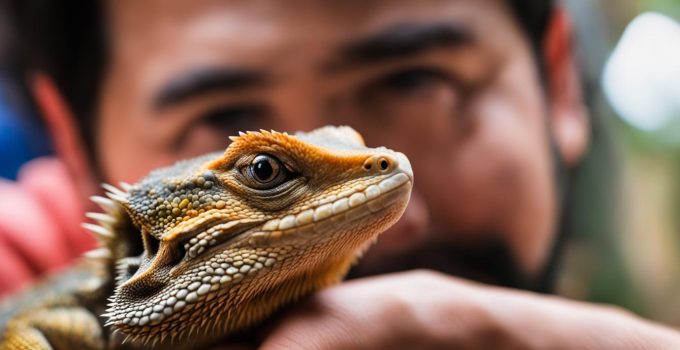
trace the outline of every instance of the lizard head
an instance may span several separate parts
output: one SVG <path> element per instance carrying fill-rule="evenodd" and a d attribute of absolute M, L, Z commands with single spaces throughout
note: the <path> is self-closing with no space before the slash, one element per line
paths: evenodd
<path fill-rule="evenodd" d="M 226 151 L 179 162 L 174 166 L 154 171 L 135 185 L 124 185 L 122 190 L 108 185 L 110 200 L 97 199 L 111 211 L 109 215 L 94 214 L 102 225 L 89 227 L 110 239 L 106 247 L 116 264 L 116 286 L 107 311 L 108 324 L 134 341 L 145 343 L 197 344 L 207 342 L 244 328 L 262 319 L 283 305 L 313 291 L 341 280 L 351 265 L 381 233 L 398 220 L 407 205 L 411 190 L 413 176 L 409 162 L 404 155 L 384 148 L 367 148 L 358 133 L 348 127 L 326 127 L 309 133 L 249 132 L 233 138 Z"/>

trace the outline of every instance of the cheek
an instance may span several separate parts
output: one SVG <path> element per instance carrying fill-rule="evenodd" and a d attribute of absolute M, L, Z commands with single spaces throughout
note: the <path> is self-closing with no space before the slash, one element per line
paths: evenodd
<path fill-rule="evenodd" d="M 543 137 L 544 131 L 540 125 L 533 126 L 516 122 L 505 113 L 502 118 L 495 118 L 493 114 L 487 114 L 480 118 L 474 136 L 459 142 L 441 157 L 441 162 L 424 165 L 426 174 L 439 174 L 430 177 L 432 181 L 422 181 L 428 192 L 443 206 L 432 207 L 438 217 L 443 218 L 458 231 L 468 231 L 493 233 L 507 232 L 515 218 L 543 208 L 549 203 L 552 182 L 550 155 Z M 441 176 L 446 173 L 450 176 Z"/>
<path fill-rule="evenodd" d="M 158 141 L 157 134 L 164 132 L 145 121 L 150 119 L 144 117 L 146 112 L 140 107 L 144 105 L 140 102 L 141 94 L 133 81 L 120 82 L 109 80 L 103 87 L 101 106 L 96 129 L 95 148 L 101 180 L 115 184 L 121 181 L 134 183 L 151 170 L 159 166 L 171 164 L 173 159 L 164 154 L 163 150 Z M 114 74 L 118 77 L 125 76 L 124 74 Z"/>
<path fill-rule="evenodd" d="M 465 118 L 471 121 L 470 128 L 463 138 L 449 138 L 448 146 L 438 150 L 435 157 L 429 156 L 427 161 L 413 161 L 417 178 L 416 184 L 425 197 L 437 232 L 442 234 L 444 239 L 459 243 L 498 238 L 511 248 L 519 262 L 528 271 L 533 272 L 540 267 L 551 244 L 556 218 L 556 206 L 552 157 L 541 91 L 538 83 L 525 85 L 522 89 L 513 88 L 512 84 L 505 84 L 514 73 L 510 70 L 507 77 L 501 77 L 498 83 L 477 98 L 470 106 Z M 513 72 L 526 77 L 530 72 Z"/>
<path fill-rule="evenodd" d="M 105 123 L 106 116 L 102 116 L 102 122 L 99 128 L 97 143 L 98 163 L 99 169 L 104 181 L 116 184 L 121 181 L 134 183 L 151 170 L 159 166 L 172 163 L 170 159 L 164 160 L 162 155 L 153 148 L 145 139 L 141 128 L 133 122 L 128 122 L 121 120 L 115 123 Z"/>

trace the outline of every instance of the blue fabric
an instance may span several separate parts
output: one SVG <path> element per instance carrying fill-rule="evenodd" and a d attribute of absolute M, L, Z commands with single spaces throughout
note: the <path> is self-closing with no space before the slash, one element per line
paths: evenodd
<path fill-rule="evenodd" d="M 8 179 L 15 179 L 18 171 L 22 164 L 33 158 L 49 153 L 44 134 L 39 126 L 34 120 L 25 115 L 22 115 L 18 112 L 19 108 L 9 103 L 7 96 L 8 89 L 7 84 L 0 78 L 0 177 Z"/>

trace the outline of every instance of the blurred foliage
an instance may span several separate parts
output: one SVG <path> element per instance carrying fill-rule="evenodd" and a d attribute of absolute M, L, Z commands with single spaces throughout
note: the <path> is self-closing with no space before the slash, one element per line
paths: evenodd
<path fill-rule="evenodd" d="M 653 11 L 660 12 L 675 18 L 676 20 L 680 20 L 680 0 L 638 0 L 638 4 L 637 11 L 640 12 L 649 11 Z"/>
<path fill-rule="evenodd" d="M 569 232 L 571 236 L 565 253 L 562 278 L 559 282 L 559 293 L 573 298 L 620 305 L 652 319 L 680 326 L 680 245 L 680 132 L 680 121 L 671 123 L 658 132 L 650 133 L 635 129 L 619 119 L 607 104 L 601 92 L 599 82 L 602 65 L 620 37 L 628 22 L 641 12 L 658 11 L 680 20 L 680 0 L 563 0 L 575 21 L 576 34 L 586 81 L 586 93 L 593 118 L 593 140 L 591 152 L 574 175 L 571 205 L 576 208 L 569 213 Z"/>

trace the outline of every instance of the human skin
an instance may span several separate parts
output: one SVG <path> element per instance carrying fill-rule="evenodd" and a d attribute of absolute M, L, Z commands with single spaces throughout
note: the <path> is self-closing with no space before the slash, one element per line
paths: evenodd
<path fill-rule="evenodd" d="M 370 146 L 383 145 L 406 153 L 412 161 L 416 179 L 412 202 L 400 223 L 384 235 L 356 269 L 362 275 L 392 271 L 400 256 L 419 255 L 454 265 L 456 258 L 428 248 L 435 246 L 463 249 L 492 242 L 506 248 L 516 269 L 532 284 L 541 278 L 554 241 L 560 207 L 553 165 L 556 160 L 568 168 L 577 165 L 587 146 L 588 125 L 569 45 L 569 27 L 563 16 L 556 16 L 546 36 L 545 55 L 548 79 L 543 87 L 530 45 L 506 5 L 500 0 L 413 1 L 285 1 L 123 1 L 109 2 L 110 59 L 103 77 L 92 153 L 97 164 L 88 164 L 67 104 L 45 75 L 38 74 L 34 87 L 60 155 L 87 186 L 81 186 L 84 198 L 97 181 L 135 181 L 152 169 L 184 158 L 226 147 L 227 136 L 250 129 L 305 130 L 328 124 L 349 124 L 362 133 Z M 474 284 L 440 274 L 423 271 L 362 279 L 323 291 L 288 312 L 261 339 L 266 349 L 297 345 L 303 348 L 392 348 L 396 343 L 408 347 L 412 340 L 433 347 L 485 348 L 489 346 L 527 348 L 564 347 L 601 348 L 592 335 L 598 331 L 621 332 L 614 325 L 633 325 L 636 331 L 622 334 L 649 345 L 648 339 L 674 339 L 674 333 L 617 311 Z M 400 39 L 416 37 L 426 41 L 390 50 L 366 51 L 366 47 L 385 45 L 385 37 Z M 621 321 L 592 324 L 582 321 L 597 318 Z M 193 83 L 210 80 L 198 89 Z"/>
<path fill-rule="evenodd" d="M 353 280 L 334 288 L 321 291 L 286 315 L 267 333 L 260 350 L 285 349 L 557 349 L 615 349 L 619 350 L 660 349 L 678 349 L 678 332 L 641 319 L 624 310 L 571 301 L 555 297 L 538 296 L 528 292 L 488 286 L 429 271 L 413 271 L 375 277 L 372 283 L 360 280 Z"/>

